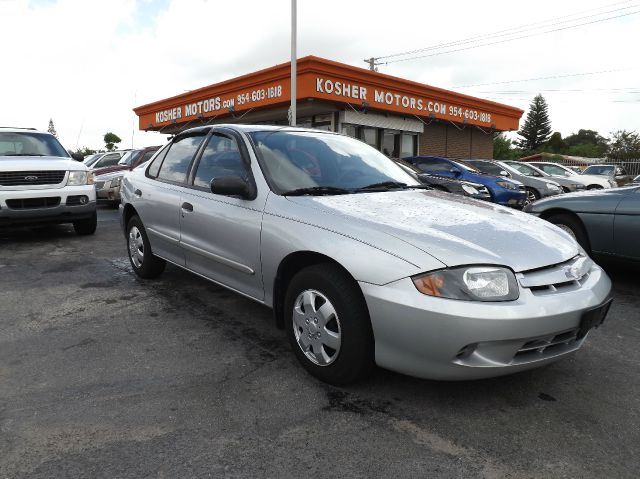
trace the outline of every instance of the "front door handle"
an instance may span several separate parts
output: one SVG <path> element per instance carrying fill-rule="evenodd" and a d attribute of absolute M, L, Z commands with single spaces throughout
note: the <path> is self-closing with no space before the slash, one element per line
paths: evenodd
<path fill-rule="evenodd" d="M 187 202 L 184 202 L 181 206 L 182 210 L 183 210 L 187 212 L 193 212 L 193 205 Z"/>

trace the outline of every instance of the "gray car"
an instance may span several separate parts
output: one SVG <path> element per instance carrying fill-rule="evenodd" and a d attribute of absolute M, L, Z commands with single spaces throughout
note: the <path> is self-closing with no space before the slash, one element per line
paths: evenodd
<path fill-rule="evenodd" d="M 526 204 L 531 203 L 541 198 L 561 194 L 563 191 L 560 185 L 553 180 L 542 179 L 526 175 L 504 162 L 492 160 L 475 159 L 465 160 L 483 173 L 498 176 L 507 177 L 518 181 L 525 185 L 527 195 Z"/>
<path fill-rule="evenodd" d="M 540 169 L 530 164 L 516 161 L 504 161 L 505 164 L 517 170 L 523 175 L 543 179 L 551 180 L 559 184 L 565 193 L 585 190 L 586 186 L 582 183 L 574 181 L 569 177 L 552 176 Z"/>
<path fill-rule="evenodd" d="M 264 126 L 221 125 L 194 128 L 177 135 L 146 164 L 125 174 L 121 186 L 121 215 L 132 269 L 143 279 L 159 276 L 167 261 L 274 309 L 276 325 L 284 328 L 299 361 L 313 375 L 331 384 L 346 384 L 366 375 L 376 365 L 410 375 L 440 379 L 475 379 L 511 373 L 549 364 L 581 348 L 589 331 L 601 323 L 608 308 L 611 281 L 570 236 L 544 220 L 499 206 L 426 188 L 380 152 L 361 141 L 331 132 Z"/>
<path fill-rule="evenodd" d="M 560 197 L 540 201 L 526 208 L 528 212 L 554 223 L 566 231 L 576 239 L 586 251 L 595 254 L 640 260 L 640 247 L 637 242 L 640 237 L 640 185 L 633 186 L 568 194 Z"/>

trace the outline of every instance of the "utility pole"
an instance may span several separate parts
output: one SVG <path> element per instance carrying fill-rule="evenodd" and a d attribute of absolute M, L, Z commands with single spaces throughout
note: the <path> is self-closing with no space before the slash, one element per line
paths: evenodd
<path fill-rule="evenodd" d="M 363 60 L 366 61 L 364 62 L 369 64 L 369 69 L 372 71 L 377 71 L 376 65 L 377 67 L 378 63 L 376 63 L 378 59 L 378 58 L 372 57 L 368 59 Z"/>
<path fill-rule="evenodd" d="M 297 0 L 291 0 L 291 89 L 291 97 L 290 116 L 289 121 L 291 126 L 296 126 L 297 120 L 296 116 L 297 92 L 297 53 L 296 49 L 297 33 Z"/>

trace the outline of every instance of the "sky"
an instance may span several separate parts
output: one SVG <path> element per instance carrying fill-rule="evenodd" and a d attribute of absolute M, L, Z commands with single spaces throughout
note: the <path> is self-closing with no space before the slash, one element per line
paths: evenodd
<path fill-rule="evenodd" d="M 546 97 L 553 129 L 565 136 L 581 129 L 595 129 L 605 136 L 619 129 L 640 131 L 640 64 L 636 61 L 640 39 L 640 0 L 620 1 L 476 1 L 438 2 L 420 1 L 298 0 L 298 57 L 314 55 L 365 68 L 364 59 L 428 48 L 418 53 L 381 59 L 380 72 L 526 109 L 537 92 Z M 46 130 L 51 117 L 63 145 L 68 149 L 104 147 L 103 136 L 109 130 L 123 139 L 120 147 L 129 148 L 164 143 L 166 135 L 140 131 L 132 108 L 290 60 L 290 0 L 0 0 L 0 43 L 4 46 L 0 55 L 0 126 L 23 126 Z"/>

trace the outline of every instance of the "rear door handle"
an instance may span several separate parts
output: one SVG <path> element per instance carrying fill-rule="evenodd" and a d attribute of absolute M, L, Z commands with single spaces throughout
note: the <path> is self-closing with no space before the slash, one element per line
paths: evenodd
<path fill-rule="evenodd" d="M 187 202 L 184 202 L 181 206 L 182 210 L 183 210 L 187 212 L 193 212 L 193 205 Z"/>
<path fill-rule="evenodd" d="M 141 190 L 137 189 L 134 191 L 134 195 L 137 197 L 141 197 L 142 195 L 142 194 Z"/>

